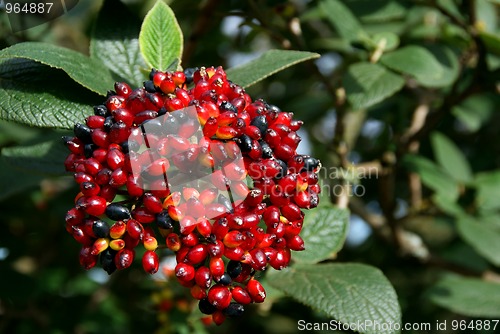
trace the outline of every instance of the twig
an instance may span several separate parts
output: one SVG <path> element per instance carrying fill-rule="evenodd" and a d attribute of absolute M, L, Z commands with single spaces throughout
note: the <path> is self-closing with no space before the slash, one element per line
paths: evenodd
<path fill-rule="evenodd" d="M 395 207 L 396 209 L 395 192 L 395 180 L 396 158 L 392 152 L 386 152 L 383 157 L 382 164 L 384 166 L 381 171 L 378 184 L 379 186 L 379 202 L 383 213 L 392 233 L 392 240 L 398 249 L 403 250 L 405 245 L 402 239 L 402 230 L 397 221 L 394 215 Z"/>
<path fill-rule="evenodd" d="M 430 257 L 425 263 L 425 264 L 430 266 L 448 270 L 465 276 L 481 277 L 482 273 L 478 272 L 451 262 L 446 261 L 443 259 L 436 256 L 430 256 Z"/>
<path fill-rule="evenodd" d="M 429 103 L 425 97 L 427 95 L 421 94 L 420 98 L 422 101 L 417 107 L 414 112 L 411 125 L 403 135 L 401 141 L 408 144 L 408 152 L 413 154 L 418 152 L 420 145 L 420 141 L 409 141 L 409 139 L 423 127 L 427 116 L 430 110 Z M 422 186 L 420 176 L 416 173 L 410 172 L 408 176 L 411 208 L 419 208 L 422 204 Z"/>

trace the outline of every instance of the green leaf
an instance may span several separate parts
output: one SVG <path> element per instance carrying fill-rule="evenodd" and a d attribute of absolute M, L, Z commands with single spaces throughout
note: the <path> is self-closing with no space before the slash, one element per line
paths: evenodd
<path fill-rule="evenodd" d="M 437 88 L 449 86 L 453 84 L 457 79 L 459 75 L 460 71 L 459 57 L 457 53 L 450 48 L 443 45 L 430 45 L 425 47 L 434 57 L 439 63 L 442 69 L 443 73 L 440 78 L 436 79 L 422 78 L 419 79 L 419 82 L 423 85 L 427 87 L 433 87 Z"/>
<path fill-rule="evenodd" d="M 463 15 L 454 0 L 437 0 L 437 4 L 448 11 L 450 13 L 456 18 L 460 20 L 463 20 Z"/>
<path fill-rule="evenodd" d="M 454 198 L 450 198 L 447 194 L 443 194 L 441 191 L 441 193 L 437 193 L 433 194 L 432 199 L 433 203 L 441 210 L 448 215 L 457 217 L 461 216 L 465 214 L 465 212 L 462 207 L 458 204 Z"/>
<path fill-rule="evenodd" d="M 421 156 L 412 155 L 408 155 L 404 157 L 403 163 L 407 166 L 407 168 L 419 174 L 423 184 L 433 190 L 441 196 L 453 201 L 457 199 L 459 195 L 458 189 L 458 185 L 447 172 L 430 160 Z"/>
<path fill-rule="evenodd" d="M 500 56 L 500 37 L 498 34 L 485 32 L 484 31 L 479 33 L 480 38 L 482 39 L 485 44 L 488 51 L 495 55 Z"/>
<path fill-rule="evenodd" d="M 469 245 L 463 242 L 456 242 L 451 244 L 438 253 L 446 261 L 472 270 L 478 272 L 483 272 L 489 269 L 491 265 L 481 256 Z"/>
<path fill-rule="evenodd" d="M 299 262 L 308 263 L 316 263 L 329 258 L 341 249 L 344 243 L 347 234 L 349 222 L 349 211 L 331 206 L 326 207 L 320 207 L 307 214 L 304 219 L 303 228 L 301 232 L 301 236 L 304 240 L 306 249 L 304 251 L 293 253 L 293 259 Z"/>
<path fill-rule="evenodd" d="M 430 299 L 436 304 L 454 312 L 465 316 L 487 318 L 496 318 L 500 317 L 500 284 L 496 283 L 483 281 L 479 279 L 462 277 L 449 275 L 441 280 L 430 289 L 429 294 Z"/>
<path fill-rule="evenodd" d="M 348 100 L 351 104 L 353 109 L 363 109 L 372 106 L 386 98 L 391 96 L 402 88 L 404 84 L 404 80 L 400 76 L 389 71 L 380 65 L 363 62 L 352 64 L 348 69 L 344 81 L 344 85 Z"/>
<path fill-rule="evenodd" d="M 11 145 L 14 143 L 18 143 L 27 141 L 31 140 L 39 135 L 41 131 L 39 129 L 28 127 L 18 124 L 10 122 L 0 120 L 0 146 L 6 146 Z"/>
<path fill-rule="evenodd" d="M 107 91 L 113 87 L 114 82 L 107 68 L 99 61 L 88 57 L 78 52 L 50 44 L 35 42 L 26 42 L 13 45 L 0 51 L 0 60 L 6 60 L 14 58 L 28 59 L 58 69 L 63 70 L 70 77 L 84 87 L 94 92 L 105 96 Z"/>
<path fill-rule="evenodd" d="M 432 146 L 436 160 L 443 169 L 458 182 L 468 183 L 472 181 L 473 178 L 471 169 L 469 163 L 461 151 L 449 138 L 438 132 L 433 132 L 430 137 Z"/>
<path fill-rule="evenodd" d="M 161 0 L 158 0 L 153 8 L 149 11 L 144 20 L 141 29 L 139 37 L 139 43 L 141 52 L 148 66 L 162 70 L 167 70 L 168 66 L 176 60 L 181 58 L 183 50 L 183 35 L 174 13 L 170 7 Z"/>
<path fill-rule="evenodd" d="M 431 52 L 424 48 L 419 46 L 411 45 L 383 55 L 380 60 L 382 64 L 393 70 L 413 76 L 424 86 L 428 83 L 432 83 L 433 80 L 437 80 L 442 78 L 444 74 L 443 68 Z"/>
<path fill-rule="evenodd" d="M 371 41 L 374 48 L 376 48 L 380 45 L 384 45 L 382 49 L 384 52 L 391 51 L 395 49 L 399 46 L 400 41 L 399 37 L 395 33 L 389 32 L 380 32 L 382 33 L 378 33 L 374 34 L 370 41 Z"/>
<path fill-rule="evenodd" d="M 498 36 L 498 30 L 497 32 L 498 25 L 499 19 L 498 21 L 497 9 L 494 4 L 493 4 L 487 0 L 477 0 L 474 2 L 476 13 L 477 19 L 476 23 L 484 27 L 484 30 L 494 34 L 496 33 Z"/>
<path fill-rule="evenodd" d="M 70 79 L 61 71 L 27 59 L 18 58 L 5 60 L 0 59 L 0 119 L 39 127 L 60 128 L 72 129 L 76 122 L 81 122 L 87 115 L 92 114 L 91 106 L 99 103 L 103 98 L 83 88 Z"/>
<path fill-rule="evenodd" d="M 390 0 L 369 0 L 367 1 L 351 1 L 347 2 L 354 15 L 360 19 L 363 23 L 377 23 L 395 21 L 404 18 L 407 13 L 407 9 L 400 1 Z"/>
<path fill-rule="evenodd" d="M 464 241 L 471 245 L 475 250 L 489 261 L 497 266 L 500 266 L 500 230 L 496 229 L 490 224 L 485 224 L 475 218 L 469 217 L 463 217 L 457 220 L 457 225 L 458 231 Z"/>
<path fill-rule="evenodd" d="M 61 175 L 65 174 L 65 169 L 63 163 L 64 160 L 68 154 L 68 152 L 61 142 L 52 140 L 29 146 L 20 146 L 10 147 L 2 149 L 1 154 L 5 162 L 14 167 L 24 170 L 57 175 Z"/>
<path fill-rule="evenodd" d="M 346 264 L 297 265 L 278 272 L 268 272 L 270 284 L 297 300 L 313 308 L 321 311 L 343 323 L 347 324 L 364 323 L 368 322 L 385 324 L 401 322 L 401 313 L 396 294 L 393 288 L 380 270 L 367 265 L 346 263 Z M 366 326 L 368 327 L 358 329 L 362 333 L 396 333 L 398 332 Z"/>
<path fill-rule="evenodd" d="M 335 0 L 324 0 L 320 2 L 319 7 L 332 25 L 341 37 L 350 41 L 357 41 L 366 38 L 367 36 L 359 22 L 350 10 L 341 1 Z"/>
<path fill-rule="evenodd" d="M 140 30 L 141 23 L 127 8 L 121 1 L 115 0 L 108 0 L 104 2 L 97 18 L 93 31 L 90 46 L 91 57 L 102 61 L 115 75 L 116 81 L 124 81 L 136 87 L 140 87 L 146 78 L 141 69 L 146 69 L 146 65 L 140 51 L 138 38 Z"/>
<path fill-rule="evenodd" d="M 227 70 L 228 79 L 245 88 L 250 86 L 276 73 L 296 64 L 307 60 L 319 58 L 320 54 L 301 51 L 275 50 L 268 50 L 256 59 L 247 63 Z"/>
<path fill-rule="evenodd" d="M 453 107 L 452 112 L 453 115 L 458 118 L 468 131 L 474 132 L 480 129 L 482 125 L 488 121 L 494 113 L 496 109 L 496 103 L 491 94 L 477 94 L 469 97 L 460 104 Z"/>
<path fill-rule="evenodd" d="M 476 206 L 484 213 L 488 213 L 500 209 L 500 170 L 494 170 L 496 171 L 478 173 L 476 176 L 473 184 L 474 184 L 477 190 L 476 197 Z"/>

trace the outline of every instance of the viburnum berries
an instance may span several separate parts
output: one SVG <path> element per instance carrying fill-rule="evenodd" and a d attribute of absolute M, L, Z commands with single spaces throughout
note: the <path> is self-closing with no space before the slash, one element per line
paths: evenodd
<path fill-rule="evenodd" d="M 243 88 L 229 81 L 223 69 L 210 67 L 173 72 L 150 71 L 150 79 L 143 87 L 133 90 L 125 83 L 117 83 L 103 104 L 94 107 L 94 114 L 73 127 L 75 136 L 62 138 L 70 151 L 65 163 L 66 170 L 73 173 L 80 190 L 75 199 L 75 206 L 66 214 L 66 230 L 81 244 L 80 263 L 86 270 L 94 267 L 99 259 L 103 269 L 109 274 L 131 266 L 135 256 L 135 248 L 141 244 L 145 250 L 142 260 L 143 270 L 154 275 L 159 267 L 158 245 L 169 248 L 176 256 L 175 276 L 182 285 L 191 289 L 192 296 L 198 300 L 201 312 L 211 314 L 216 325 L 222 323 L 227 316 L 241 315 L 246 304 L 263 302 L 267 294 L 255 275 L 269 266 L 280 271 L 290 263 L 291 250 L 300 251 L 306 248 L 300 234 L 304 217 L 303 210 L 317 207 L 319 189 L 317 173 L 321 165 L 317 159 L 296 153 L 300 138 L 297 133 L 303 122 L 293 119 L 293 115 L 261 100 L 253 101 Z"/>

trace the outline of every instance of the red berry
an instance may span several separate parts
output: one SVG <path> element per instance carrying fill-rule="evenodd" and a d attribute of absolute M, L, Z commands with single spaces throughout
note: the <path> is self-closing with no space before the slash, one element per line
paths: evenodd
<path fill-rule="evenodd" d="M 112 172 L 109 183 L 110 185 L 117 188 L 122 186 L 126 184 L 127 182 L 127 173 L 122 170 L 121 168 L 118 168 Z"/>
<path fill-rule="evenodd" d="M 103 215 L 106 209 L 106 200 L 103 198 L 99 196 L 92 196 L 88 198 L 87 198 L 84 204 L 84 209 L 87 214 L 94 216 L 98 216 Z"/>
<path fill-rule="evenodd" d="M 88 270 L 92 268 L 96 265 L 98 257 L 97 255 L 91 253 L 92 246 L 83 246 L 81 249 L 79 256 L 79 260 L 80 264 L 84 269 Z"/>
<path fill-rule="evenodd" d="M 245 240 L 245 235 L 239 231 L 235 230 L 235 231 L 228 232 L 224 237 L 223 240 L 224 246 L 228 248 L 233 248 L 237 247 L 242 244 Z"/>
<path fill-rule="evenodd" d="M 188 264 L 182 263 L 178 263 L 175 268 L 175 274 L 178 280 L 182 282 L 189 282 L 193 280 L 195 276 L 195 271 L 194 267 Z"/>
<path fill-rule="evenodd" d="M 138 179 L 131 175 L 129 175 L 126 182 L 126 187 L 128 192 L 131 197 L 138 197 L 142 196 L 143 192 L 143 188 L 140 183 Z"/>
<path fill-rule="evenodd" d="M 164 80 L 167 78 L 167 74 L 163 72 L 157 71 L 153 76 L 152 80 L 154 84 L 156 87 L 160 87 L 161 84 L 163 80 Z"/>
<path fill-rule="evenodd" d="M 272 259 L 268 262 L 274 269 L 279 270 L 283 269 L 283 268 L 287 267 L 290 260 L 290 251 L 285 248 L 286 249 L 281 249 L 276 252 L 276 256 Z"/>
<path fill-rule="evenodd" d="M 176 85 L 173 80 L 167 77 L 160 83 L 160 88 L 163 93 L 168 94 L 172 93 L 175 91 Z"/>
<path fill-rule="evenodd" d="M 155 196 L 150 193 L 145 193 L 143 199 L 143 203 L 147 210 L 148 210 L 152 213 L 158 213 L 162 212 L 163 208 L 163 205 L 159 198 Z"/>
<path fill-rule="evenodd" d="M 143 227 L 138 221 L 133 219 L 129 219 L 126 225 L 126 228 L 128 235 L 134 239 L 141 239 L 143 235 L 144 231 Z"/>
<path fill-rule="evenodd" d="M 206 289 L 210 287 L 211 282 L 212 278 L 209 268 L 205 266 L 201 266 L 196 270 L 195 275 L 195 280 L 196 284 L 202 288 Z"/>
<path fill-rule="evenodd" d="M 144 253 L 144 254 L 142 258 L 142 262 L 143 268 L 147 273 L 152 274 L 156 273 L 158 271 L 159 265 L 159 258 L 157 254 L 153 251 L 149 250 Z"/>
<path fill-rule="evenodd" d="M 257 303 L 261 303 L 265 300 L 266 296 L 266 293 L 264 288 L 261 284 L 260 282 L 255 279 L 252 279 L 248 282 L 247 286 L 247 290 L 251 297 L 253 301 Z"/>
<path fill-rule="evenodd" d="M 224 251 L 224 256 L 231 260 L 236 261 L 242 261 L 244 257 L 245 252 L 243 248 L 239 247 L 234 247 L 236 248 L 225 248 Z"/>
<path fill-rule="evenodd" d="M 177 252 L 181 247 L 181 242 L 179 236 L 175 233 L 170 233 L 166 238 L 166 243 L 168 248 L 172 251 Z"/>
<path fill-rule="evenodd" d="M 225 248 L 223 243 L 219 240 L 216 240 L 216 241 L 207 245 L 207 249 L 210 256 L 216 258 L 221 257 L 224 253 Z"/>
<path fill-rule="evenodd" d="M 304 250 L 305 248 L 303 239 L 298 235 L 295 235 L 287 239 L 287 245 L 291 250 L 300 251 Z"/>
<path fill-rule="evenodd" d="M 116 82 L 114 86 L 115 90 L 117 94 L 124 97 L 128 97 L 131 94 L 132 90 L 128 84 L 123 82 Z"/>
<path fill-rule="evenodd" d="M 212 319 L 217 326 L 221 325 L 225 320 L 226 317 L 223 312 L 219 310 L 220 311 L 215 311 L 212 315 Z"/>
<path fill-rule="evenodd" d="M 208 238 L 210 235 L 212 230 L 212 226 L 209 220 L 205 218 L 199 218 L 197 221 L 196 229 L 200 235 L 206 238 Z"/>
<path fill-rule="evenodd" d="M 134 259 L 135 255 L 134 251 L 130 249 L 124 248 L 116 253 L 115 258 L 115 264 L 117 269 L 120 270 L 128 268 L 132 263 Z"/>
<path fill-rule="evenodd" d="M 200 263 L 204 261 L 208 254 L 207 250 L 205 245 L 201 244 L 198 244 L 191 248 L 186 257 L 186 259 L 190 264 L 195 265 Z"/>
<path fill-rule="evenodd" d="M 300 209 L 297 205 L 292 203 L 289 203 L 280 208 L 283 215 L 284 216 L 290 221 L 294 221 L 300 219 L 303 215 L 302 211 Z"/>
<path fill-rule="evenodd" d="M 199 300 L 203 299 L 207 297 L 207 295 L 204 289 L 203 289 L 198 285 L 194 285 L 190 290 L 192 297 L 198 300 Z"/>
<path fill-rule="evenodd" d="M 224 273 L 225 268 L 224 267 L 224 261 L 220 257 L 218 258 L 212 257 L 210 260 L 209 266 L 210 272 L 213 277 L 222 276 Z"/>
<path fill-rule="evenodd" d="M 231 297 L 232 297 L 228 287 L 221 285 L 218 284 L 211 287 L 208 292 L 208 299 L 210 303 L 220 310 L 224 309 L 228 307 L 231 301 Z"/>
<path fill-rule="evenodd" d="M 102 128 L 104 124 L 105 118 L 106 117 L 93 115 L 86 118 L 86 124 L 89 128 L 94 129 Z"/>
<path fill-rule="evenodd" d="M 232 298 L 237 302 L 244 305 L 251 304 L 252 300 L 249 293 L 246 290 L 239 286 L 236 286 L 231 290 Z"/>
<path fill-rule="evenodd" d="M 254 269 L 260 271 L 266 270 L 267 260 L 265 253 L 260 249 L 253 249 L 250 253 L 252 261 L 251 264 Z"/>
<path fill-rule="evenodd" d="M 65 220 L 68 225 L 72 226 L 76 225 L 81 224 L 85 216 L 84 212 L 75 208 L 73 208 L 69 210 L 66 215 Z"/>
<path fill-rule="evenodd" d="M 143 207 L 136 207 L 132 212 L 132 217 L 138 221 L 139 222 L 145 224 L 154 222 L 156 218 L 155 214 L 149 211 L 147 208 Z"/>

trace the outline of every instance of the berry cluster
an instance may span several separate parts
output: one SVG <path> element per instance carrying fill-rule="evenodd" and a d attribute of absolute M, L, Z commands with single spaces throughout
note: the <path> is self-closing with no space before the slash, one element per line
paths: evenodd
<path fill-rule="evenodd" d="M 263 302 L 267 294 L 254 273 L 267 269 L 268 265 L 278 270 L 288 266 L 292 251 L 304 250 L 304 242 L 300 236 L 304 215 L 302 209 L 317 207 L 319 188 L 317 172 L 321 165 L 317 159 L 295 153 L 301 139 L 296 131 L 303 125 L 293 115 L 261 100 L 252 101 L 243 88 L 229 81 L 221 67 L 171 72 L 152 71 L 143 87 L 133 90 L 125 83 L 115 83 L 115 91 L 110 91 L 104 104 L 94 107 L 94 115 L 87 117 L 85 124 L 76 123 L 73 137 L 64 137 L 64 142 L 71 152 L 65 162 L 66 170 L 73 172 L 80 191 L 66 217 L 66 229 L 81 244 L 80 263 L 86 269 L 92 268 L 100 259 L 101 266 L 108 274 L 129 267 L 134 259 L 136 247 L 142 243 L 146 251 L 142 257 L 144 271 L 154 274 L 159 268 L 158 240 L 176 254 L 175 276 L 182 285 L 191 289 L 192 296 L 199 300 L 199 309 L 206 314 L 212 314 L 215 324 L 221 324 L 227 316 L 241 315 L 246 304 Z"/>

